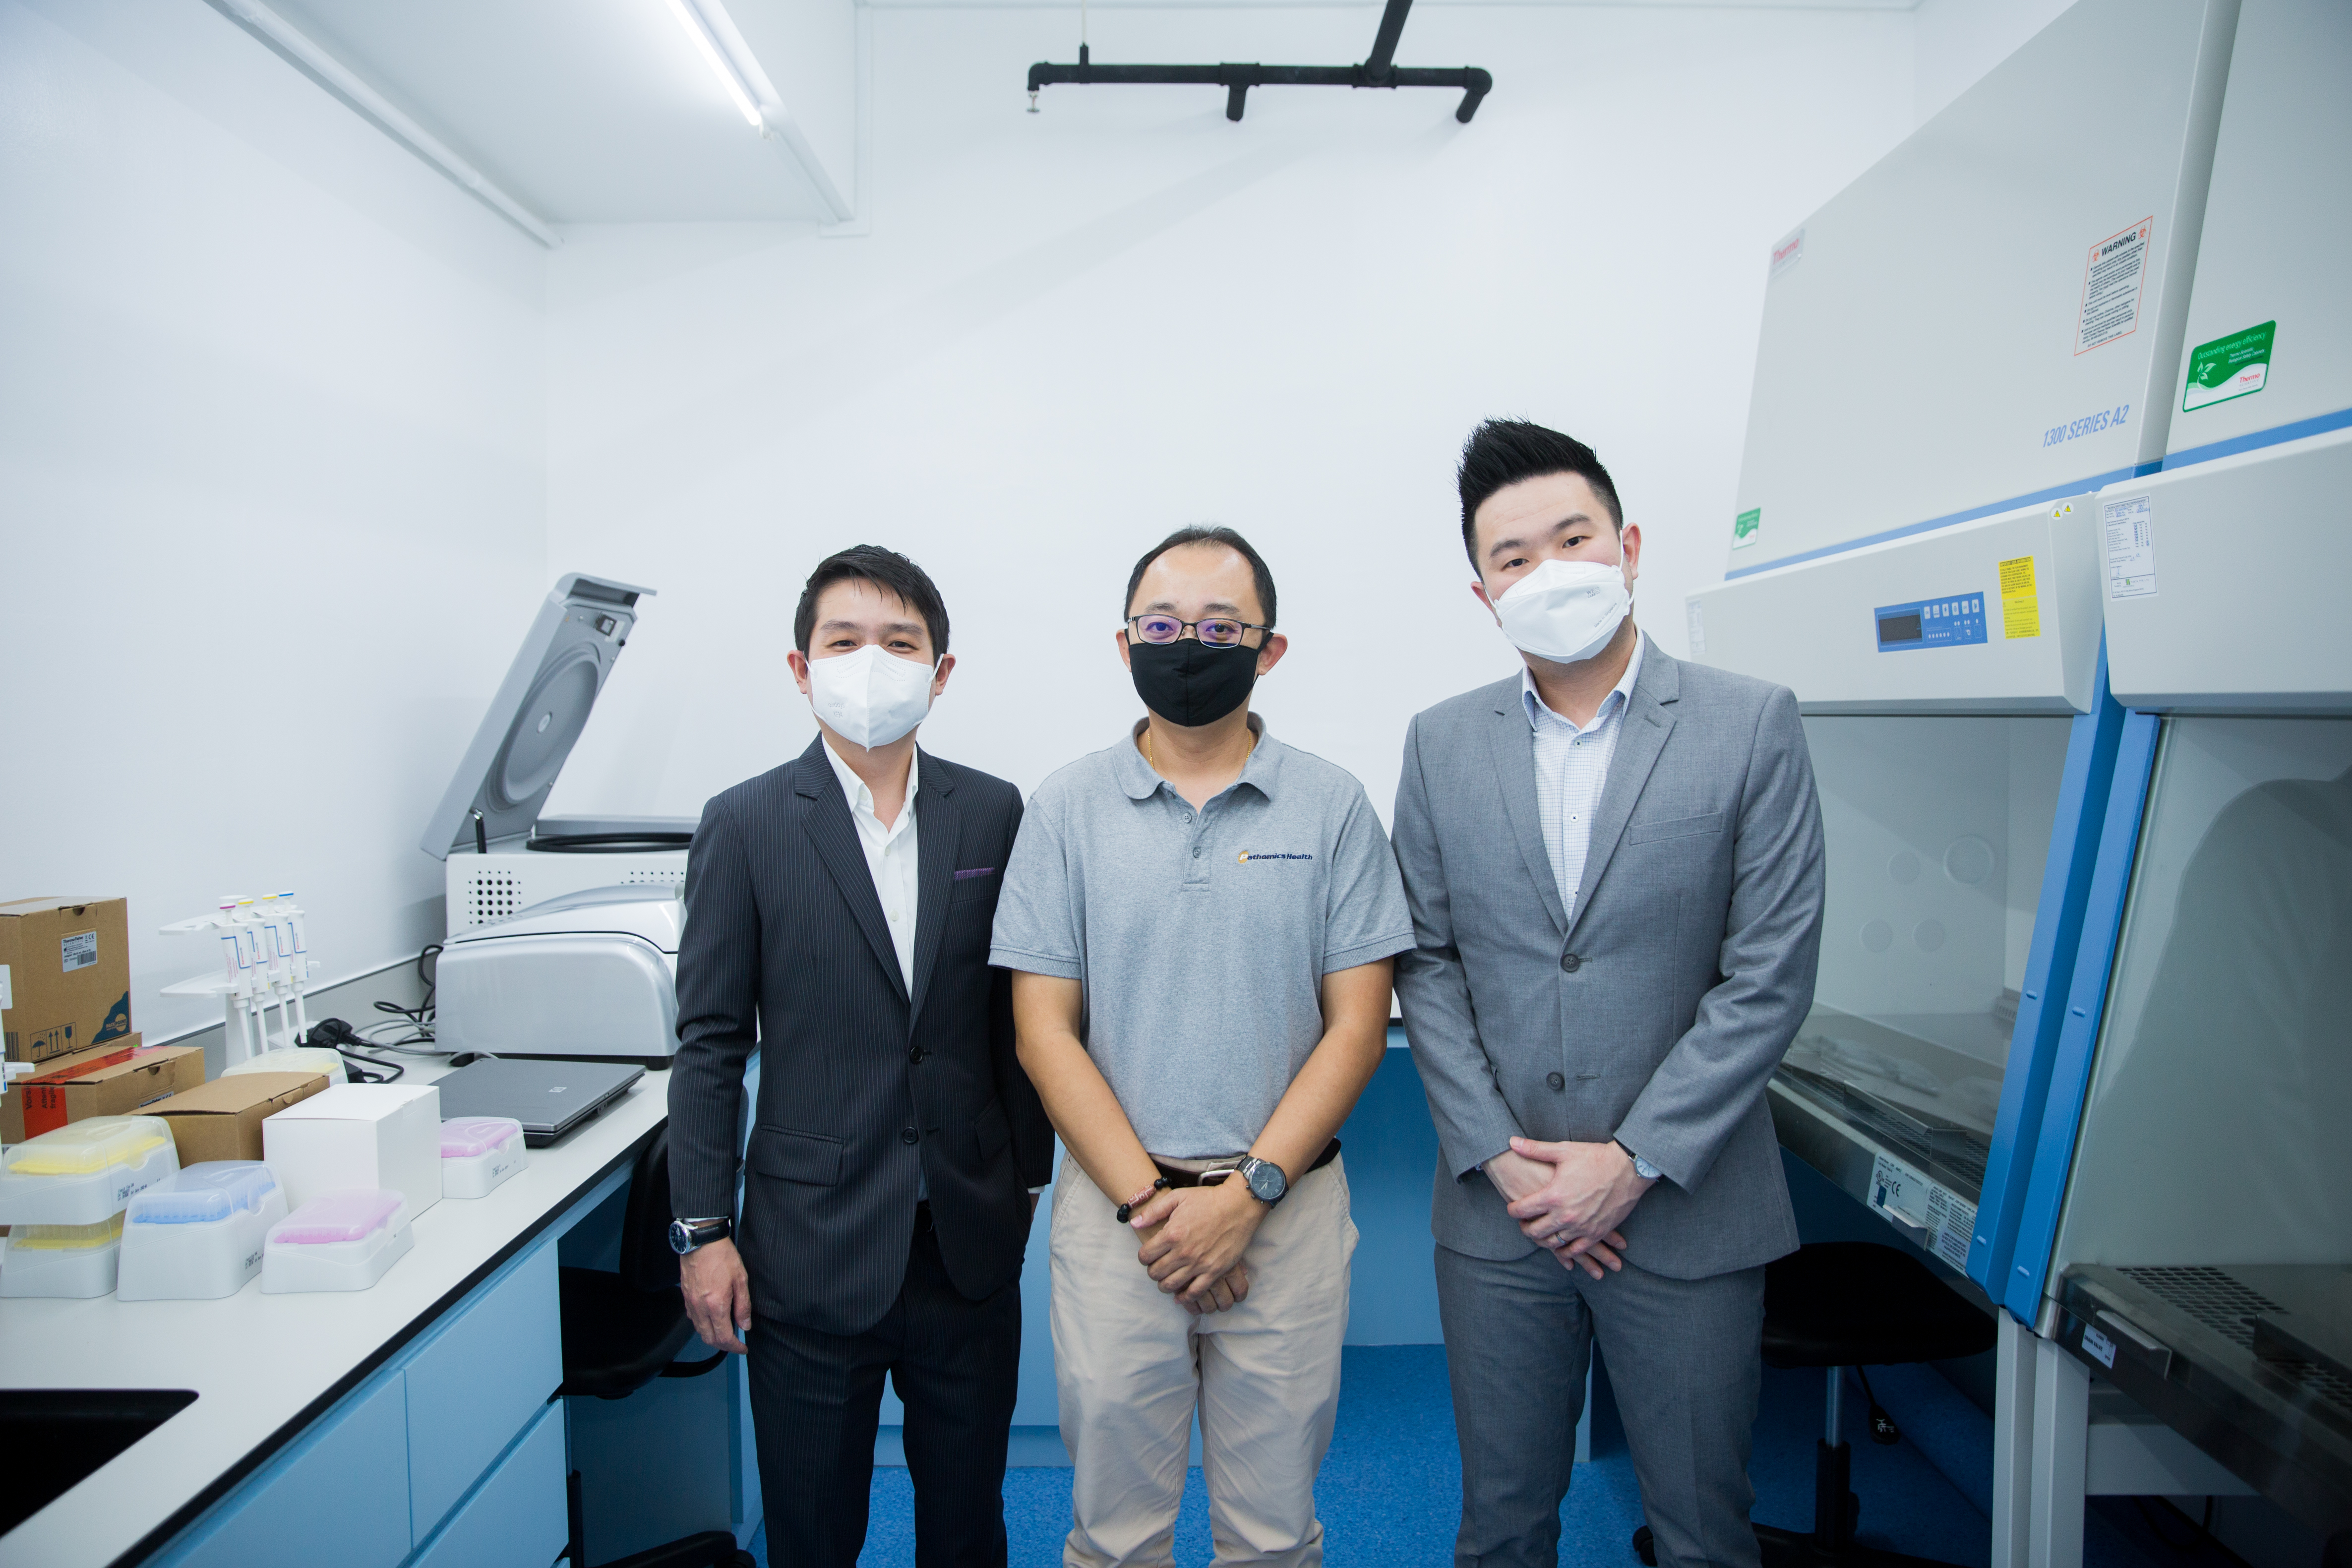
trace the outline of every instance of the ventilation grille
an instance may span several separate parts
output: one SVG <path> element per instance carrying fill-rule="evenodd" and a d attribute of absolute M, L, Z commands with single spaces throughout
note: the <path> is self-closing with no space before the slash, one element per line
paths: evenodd
<path fill-rule="evenodd" d="M 2169 1305 L 2252 1352 L 2254 1349 L 2254 1319 L 2261 1314 L 2284 1314 L 2286 1310 L 2219 1268 L 2208 1267 L 2127 1267 L 2118 1270 Z M 2264 1371 L 2347 1411 L 2352 1411 L 2352 1380 L 2328 1366 L 2307 1361 L 2261 1356 L 2257 1359 Z"/>
<path fill-rule="evenodd" d="M 683 885 L 684 870 L 673 871 L 658 869 L 634 869 L 624 874 L 623 882 L 628 885 L 664 885 L 675 889 Z"/>
<path fill-rule="evenodd" d="M 469 929 L 510 918 L 523 907 L 522 879 L 517 871 L 487 869 L 469 872 L 467 879 L 463 924 Z"/>

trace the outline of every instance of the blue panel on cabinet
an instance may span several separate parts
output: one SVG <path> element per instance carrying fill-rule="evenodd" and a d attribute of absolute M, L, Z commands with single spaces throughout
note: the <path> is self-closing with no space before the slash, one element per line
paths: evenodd
<path fill-rule="evenodd" d="M 558 1405 L 547 1406 L 516 1446 L 483 1480 L 481 1486 L 450 1518 L 444 1531 L 420 1552 L 411 1568 L 513 1568 L 550 1563 L 565 1549 L 568 1534 L 563 1412 Z"/>
<path fill-rule="evenodd" d="M 562 1380 L 557 1248 L 544 1243 L 519 1261 L 504 1277 L 478 1290 L 414 1356 L 406 1371 L 409 1459 L 415 1538 L 423 1540 L 545 1404 Z"/>
<path fill-rule="evenodd" d="M 397 1372 L 357 1392 L 216 1507 L 215 1518 L 198 1525 L 157 1561 L 174 1568 L 311 1568 L 321 1563 L 340 1568 L 394 1568 L 410 1552 L 408 1449 L 404 1379 Z"/>

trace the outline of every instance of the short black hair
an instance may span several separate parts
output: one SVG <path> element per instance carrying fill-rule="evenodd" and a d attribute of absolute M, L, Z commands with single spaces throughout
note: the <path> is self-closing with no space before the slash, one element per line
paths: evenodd
<path fill-rule="evenodd" d="M 1206 543 L 1220 544 L 1233 549 L 1247 562 L 1252 570 L 1255 588 L 1265 617 L 1264 625 L 1270 628 L 1276 623 L 1276 594 L 1273 576 L 1262 557 L 1242 535 L 1229 527 L 1196 525 L 1176 530 L 1138 560 L 1129 578 L 1123 605 L 1123 619 L 1132 613 L 1132 603 L 1148 567 L 1168 551 L 1182 546 Z"/>
<path fill-rule="evenodd" d="M 827 587 L 846 580 L 861 580 L 904 603 L 919 615 L 927 626 L 935 660 L 947 653 L 950 623 L 941 595 L 932 580 L 914 561 L 899 553 L 878 546 L 860 544 L 840 552 L 820 563 L 806 581 L 794 617 L 795 646 L 804 657 L 808 654 L 819 599 Z"/>
<path fill-rule="evenodd" d="M 1570 474 L 1583 478 L 1601 499 L 1613 527 L 1622 531 L 1623 520 L 1619 496 L 1610 476 L 1591 447 L 1566 435 L 1525 420 L 1488 419 L 1478 426 L 1465 443 L 1457 472 L 1464 545 L 1475 569 L 1481 570 L 1475 546 L 1475 516 L 1478 508 L 1499 489 L 1526 479 L 1553 474 Z"/>

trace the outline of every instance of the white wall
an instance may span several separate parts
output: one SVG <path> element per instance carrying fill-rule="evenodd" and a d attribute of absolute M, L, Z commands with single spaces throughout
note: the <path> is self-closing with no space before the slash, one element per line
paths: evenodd
<path fill-rule="evenodd" d="M 7 649 L 0 686 L 0 895 L 129 895 L 135 1023 L 152 1038 L 219 1017 L 216 1003 L 160 999 L 156 987 L 213 964 L 210 944 L 155 936 L 159 924 L 206 910 L 220 892 L 293 888 L 302 898 L 326 980 L 409 952 L 439 930 L 438 865 L 414 848 L 424 821 L 549 577 L 544 556 L 539 248 L 195 0 L 35 0 L 0 5 L 0 637 Z"/>
<path fill-rule="evenodd" d="M 875 12 L 871 238 L 836 239 L 772 226 L 579 230 L 550 264 L 550 564 L 611 574 L 659 588 L 551 808 L 692 811 L 710 794 L 796 753 L 813 731 L 782 663 L 798 582 L 824 552 L 865 539 L 908 550 L 942 583 L 961 667 L 925 733 L 934 749 L 1030 786 L 1075 754 L 1109 743 L 1139 708 L 1108 645 L 1135 556 L 1172 526 L 1212 519 L 1242 528 L 1274 565 L 1294 650 L 1258 700 L 1277 732 L 1355 771 L 1386 814 L 1405 718 L 1442 697 L 1510 672 L 1515 658 L 1468 595 L 1451 472 L 1458 443 L 1480 416 L 1519 413 L 1580 434 L 1609 462 L 1651 552 L 1636 611 L 1668 651 L 1683 650 L 1682 594 L 1715 572 L 1734 483 L 1769 245 L 1911 129 L 1911 17 L 1898 14 L 1501 7 L 1417 12 L 1401 58 L 1486 64 L 1498 83 L 1471 127 L 1455 124 L 1449 93 L 1261 89 L 1236 127 L 1215 89 L 1055 87 L 1025 115 L 1025 65 L 1075 54 L 1075 16 L 1057 11 Z M 1360 57 L 1370 11 L 1097 11 L 1095 58 L 1325 60 Z"/>

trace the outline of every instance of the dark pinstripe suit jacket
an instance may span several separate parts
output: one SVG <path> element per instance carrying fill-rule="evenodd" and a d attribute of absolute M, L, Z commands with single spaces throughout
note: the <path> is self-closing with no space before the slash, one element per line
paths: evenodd
<path fill-rule="evenodd" d="M 919 903 L 910 997 L 847 803 L 817 739 L 799 759 L 719 795 L 706 807 L 690 851 L 677 980 L 680 1048 L 671 1070 L 669 1156 L 674 1213 L 685 1217 L 732 1212 L 743 1070 L 757 1037 L 763 1062 L 748 1153 L 740 1240 L 758 1314 L 837 1335 L 864 1332 L 898 1297 L 913 1234 L 919 1171 L 929 1190 L 942 1259 L 958 1290 L 975 1300 L 1018 1279 L 1029 1227 L 1028 1187 L 1051 1180 L 1052 1131 L 1014 1056 L 1008 974 L 987 965 L 992 920 L 1023 805 L 1011 784 L 918 751 Z"/>

